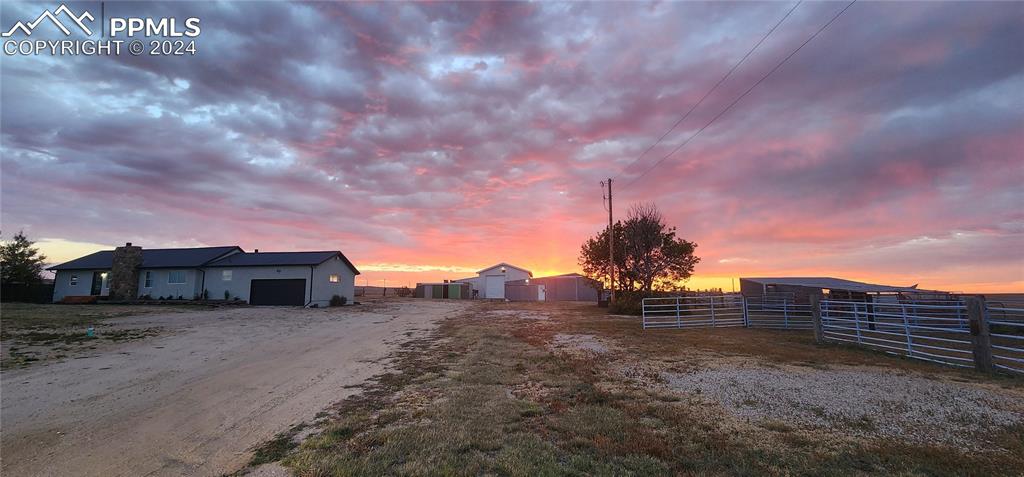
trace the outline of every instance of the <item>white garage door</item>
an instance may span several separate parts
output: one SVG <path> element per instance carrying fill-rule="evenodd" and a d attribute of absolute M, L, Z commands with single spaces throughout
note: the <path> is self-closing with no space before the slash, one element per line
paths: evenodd
<path fill-rule="evenodd" d="M 485 294 L 484 298 L 504 298 L 504 287 L 505 283 L 504 276 L 500 275 L 493 276 L 485 276 Z"/>

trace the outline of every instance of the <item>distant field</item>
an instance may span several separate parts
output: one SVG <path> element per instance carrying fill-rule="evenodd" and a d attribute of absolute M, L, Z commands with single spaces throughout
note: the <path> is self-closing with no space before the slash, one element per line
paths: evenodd
<path fill-rule="evenodd" d="M 357 299 L 361 296 L 372 297 L 381 297 L 385 296 L 392 297 L 397 297 L 407 288 L 403 286 L 397 287 L 386 287 L 388 288 L 373 286 L 355 286 L 355 295 Z M 408 288 L 410 296 L 415 287 L 414 286 Z"/>
<path fill-rule="evenodd" d="M 984 294 L 987 301 L 1002 301 L 1018 303 L 1024 303 L 1024 293 L 1000 293 L 998 294 Z"/>

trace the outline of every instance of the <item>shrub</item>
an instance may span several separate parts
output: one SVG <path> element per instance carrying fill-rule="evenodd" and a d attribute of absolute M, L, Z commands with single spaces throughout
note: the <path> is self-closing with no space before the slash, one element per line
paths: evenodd
<path fill-rule="evenodd" d="M 330 300 L 330 306 L 344 306 L 347 302 L 347 297 L 337 295 L 333 295 Z"/>
<path fill-rule="evenodd" d="M 178 295 L 177 298 L 177 300 L 182 300 L 184 299 L 182 295 Z"/>
<path fill-rule="evenodd" d="M 164 296 L 160 296 L 159 295 L 158 300 L 162 301 L 166 299 L 165 298 Z"/>
<path fill-rule="evenodd" d="M 230 298 L 230 294 L 228 290 L 225 290 L 223 296 L 224 294 L 224 300 L 229 300 Z"/>
<path fill-rule="evenodd" d="M 617 292 L 615 301 L 609 305 L 609 314 L 642 315 L 642 302 L 644 295 L 638 292 Z"/>

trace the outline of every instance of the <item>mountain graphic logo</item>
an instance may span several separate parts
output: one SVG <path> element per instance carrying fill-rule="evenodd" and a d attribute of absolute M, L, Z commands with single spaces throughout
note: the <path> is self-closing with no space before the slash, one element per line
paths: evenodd
<path fill-rule="evenodd" d="M 77 16 L 64 4 L 62 4 L 52 13 L 47 9 L 33 21 L 26 23 L 19 21 L 14 24 L 9 30 L 1 34 L 2 37 L 10 37 L 17 31 L 23 32 L 26 36 L 30 36 L 32 32 L 44 19 L 48 19 L 54 24 L 67 36 L 71 36 L 71 30 L 60 21 L 59 16 L 62 14 L 70 18 L 71 21 L 88 36 L 92 36 L 92 30 L 82 21 L 86 19 L 91 22 L 95 20 L 94 16 L 87 11 Z"/>

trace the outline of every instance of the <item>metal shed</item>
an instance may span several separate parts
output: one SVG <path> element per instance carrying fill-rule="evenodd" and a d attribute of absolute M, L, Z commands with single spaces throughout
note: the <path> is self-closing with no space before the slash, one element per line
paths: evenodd
<path fill-rule="evenodd" d="M 544 285 L 546 301 L 590 301 L 597 302 L 603 285 L 596 280 L 591 279 L 577 273 L 571 273 L 547 277 L 533 278 L 526 280 L 517 280 L 508 282 L 508 285 Z"/>
<path fill-rule="evenodd" d="M 472 298 L 472 289 L 469 283 L 439 282 L 441 283 L 417 283 L 414 293 L 414 297 L 419 298 L 450 299 L 468 299 Z"/>

